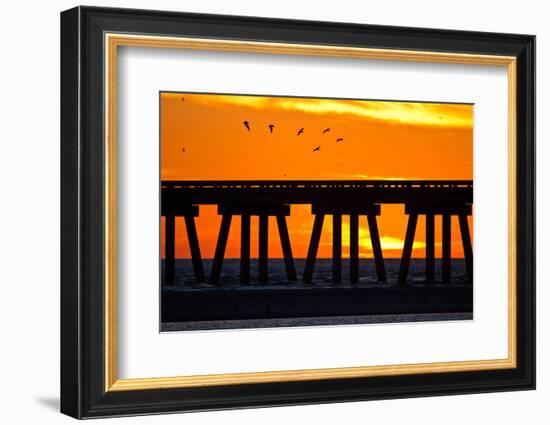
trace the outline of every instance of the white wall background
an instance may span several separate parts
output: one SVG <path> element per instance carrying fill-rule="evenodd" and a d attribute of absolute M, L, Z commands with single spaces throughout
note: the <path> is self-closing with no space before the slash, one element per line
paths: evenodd
<path fill-rule="evenodd" d="M 0 90 L 0 183 L 2 199 L 0 214 L 0 348 L 0 413 L 3 423 L 69 423 L 71 419 L 58 414 L 59 370 L 59 43 L 59 12 L 79 4 L 69 1 L 56 0 L 47 2 L 15 1 L 3 4 L 0 20 L 1 43 Z M 537 216 L 542 218 L 550 216 L 550 203 L 547 182 L 550 178 L 550 167 L 545 166 L 545 158 L 549 158 L 550 146 L 544 142 L 550 135 L 550 127 L 544 118 L 550 114 L 547 98 L 550 70 L 550 30 L 545 1 L 478 1 L 442 2 L 438 0 L 367 2 L 340 0 L 336 2 L 278 0 L 269 2 L 249 0 L 212 0 L 98 1 L 94 5 L 159 9 L 288 18 L 487 31 L 528 33 L 537 35 L 538 113 L 538 201 Z M 550 321 L 550 291 L 545 283 L 550 277 L 543 264 L 550 254 L 545 238 L 550 238 L 550 225 L 539 219 L 538 228 L 538 387 L 538 391 L 307 406 L 117 419 L 108 423 L 161 423 L 215 424 L 296 423 L 306 421 L 318 424 L 351 423 L 460 424 L 486 422 L 504 424 L 527 422 L 531 424 L 549 423 L 550 415 L 547 406 L 550 395 L 550 338 L 548 329 Z"/>

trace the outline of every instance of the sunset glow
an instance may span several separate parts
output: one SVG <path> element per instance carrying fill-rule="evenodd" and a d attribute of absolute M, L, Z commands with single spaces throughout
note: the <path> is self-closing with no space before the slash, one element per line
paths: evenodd
<path fill-rule="evenodd" d="M 372 180 L 473 179 L 473 105 L 380 101 L 193 94 L 187 93 L 161 93 L 161 180 L 346 180 Z M 400 258 L 407 222 L 403 205 L 383 205 L 378 221 L 384 258 Z M 288 225 L 294 258 L 305 258 L 313 222 L 310 205 L 292 205 Z M 221 220 L 215 206 L 201 206 L 197 226 L 203 258 L 212 258 Z M 331 258 L 332 235 L 332 218 L 326 216 L 318 254 L 319 258 Z M 190 258 L 183 219 L 176 220 L 176 258 Z M 361 258 L 372 258 L 372 251 L 366 218 L 361 216 L 359 238 Z M 239 218 L 234 218 L 225 258 L 239 258 Z M 270 218 L 269 258 L 283 258 L 274 218 Z M 419 218 L 412 257 L 424 257 L 425 238 L 424 218 Z M 463 257 L 458 221 L 452 218 L 452 257 Z M 257 218 L 253 216 L 251 232 L 251 256 L 256 257 L 258 250 Z M 343 256 L 347 257 L 349 249 L 349 221 L 343 217 Z M 436 255 L 440 255 L 441 221 L 436 217 Z M 160 242 L 164 247 L 164 224 Z M 243 124 L 244 120 L 249 123 L 249 131 Z"/>

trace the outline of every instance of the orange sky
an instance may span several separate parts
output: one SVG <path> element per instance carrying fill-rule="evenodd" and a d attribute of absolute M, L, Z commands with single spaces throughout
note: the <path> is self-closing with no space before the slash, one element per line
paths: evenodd
<path fill-rule="evenodd" d="M 161 93 L 161 180 L 322 179 L 473 179 L 473 105 L 252 96 L 241 96 L 169 93 Z M 400 258 L 407 220 L 403 205 L 383 205 L 379 223 L 383 251 L 386 258 Z M 287 218 L 294 258 L 305 258 L 313 221 L 309 206 L 294 206 Z M 212 258 L 221 219 L 213 206 L 201 206 L 197 224 L 203 258 Z M 234 217 L 225 258 L 239 258 L 239 217 Z M 176 219 L 176 257 L 190 258 L 183 221 Z M 331 218 L 325 220 L 318 258 L 331 258 Z M 360 256 L 371 258 L 372 254 L 366 218 L 360 218 Z M 282 258 L 282 253 L 274 219 L 270 218 L 269 258 Z M 425 228 L 422 217 L 418 224 L 413 253 L 413 257 L 424 257 Z M 452 219 L 452 257 L 463 257 L 457 218 Z M 251 232 L 251 256 L 257 255 L 257 218 L 253 217 Z M 347 256 L 349 242 L 347 217 L 343 219 L 343 256 Z M 436 217 L 436 255 L 440 255 L 441 221 Z M 243 125 L 244 119 L 250 123 L 250 132 Z M 305 132 L 297 137 L 297 131 L 303 127 Z M 273 134 L 267 127 L 274 123 Z M 331 127 L 330 131 L 323 135 L 323 129 Z M 342 142 L 336 143 L 336 138 L 344 138 Z M 164 246 L 164 231 L 160 242 Z M 320 151 L 311 151 L 321 145 Z"/>

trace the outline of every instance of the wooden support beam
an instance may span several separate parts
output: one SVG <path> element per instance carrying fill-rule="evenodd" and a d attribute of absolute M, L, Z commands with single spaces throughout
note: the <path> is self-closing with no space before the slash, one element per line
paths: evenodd
<path fill-rule="evenodd" d="M 287 216 L 290 214 L 290 205 L 285 204 L 262 202 L 246 203 L 224 203 L 218 205 L 218 214 L 229 214 L 236 215 L 247 214 L 251 216 L 256 216 L 265 215 L 272 216 L 281 214 Z"/>
<path fill-rule="evenodd" d="M 201 283 L 205 282 L 205 276 L 202 259 L 194 217 L 194 216 L 189 215 L 184 216 L 186 226 L 188 239 L 192 260 L 195 277 L 195 280 L 197 283 Z"/>
<path fill-rule="evenodd" d="M 359 233 L 358 218 L 359 218 L 357 214 L 351 214 L 349 227 L 350 233 L 349 237 L 350 243 L 350 282 L 354 283 L 358 282 L 359 272 Z"/>
<path fill-rule="evenodd" d="M 246 214 L 241 214 L 241 234 L 240 265 L 240 283 L 250 283 L 250 215 Z"/>
<path fill-rule="evenodd" d="M 165 270 L 164 280 L 166 284 L 175 284 L 175 215 L 166 215 L 165 218 Z"/>
<path fill-rule="evenodd" d="M 377 273 L 378 281 L 383 282 L 387 281 L 384 262 L 380 239 L 377 223 L 376 216 L 372 214 L 367 215 L 367 216 L 371 241 L 375 262 L 376 269 Z"/>
<path fill-rule="evenodd" d="M 259 218 L 259 270 L 259 282 L 264 283 L 268 281 L 268 223 L 269 215 L 260 215 Z"/>
<path fill-rule="evenodd" d="M 218 284 L 220 279 L 221 270 L 224 258 L 225 251 L 231 223 L 232 219 L 232 214 L 225 214 L 223 215 L 217 242 L 212 268 L 209 280 L 211 284 Z"/>
<path fill-rule="evenodd" d="M 451 281 L 451 214 L 443 214 L 442 217 L 442 281 L 447 283 Z"/>
<path fill-rule="evenodd" d="M 333 229 L 332 258 L 332 281 L 335 283 L 340 283 L 342 276 L 342 269 L 341 265 L 342 261 L 342 214 L 333 214 Z"/>
<path fill-rule="evenodd" d="M 435 271 L 435 219 L 434 214 L 428 213 L 430 214 L 426 214 L 426 251 L 425 266 L 426 282 L 430 283 L 434 283 Z"/>
<path fill-rule="evenodd" d="M 320 238 L 324 219 L 324 214 L 316 214 L 309 246 L 308 251 L 303 277 L 303 281 L 310 284 L 312 280 L 314 267 Z"/>
<path fill-rule="evenodd" d="M 366 215 L 371 214 L 376 215 L 380 215 L 380 205 L 358 201 L 352 203 L 346 202 L 332 202 L 328 203 L 318 202 L 312 204 L 312 215 L 322 214 L 329 215 L 335 214 L 348 215 L 354 214 L 359 215 Z"/>
<path fill-rule="evenodd" d="M 453 215 L 471 215 L 472 207 L 470 204 L 455 202 L 410 202 L 405 205 L 405 213 L 411 215 L 409 214 L 425 215 L 429 214 L 438 215 L 448 214 Z"/>
<path fill-rule="evenodd" d="M 469 230 L 468 220 L 466 215 L 459 215 L 459 221 L 462 241 L 463 245 L 464 255 L 466 263 L 469 281 L 472 282 L 473 280 L 473 256 L 472 245 Z"/>
<path fill-rule="evenodd" d="M 280 239 L 284 258 L 287 277 L 289 281 L 297 281 L 296 272 L 292 252 L 289 236 L 285 215 L 276 215 Z"/>
<path fill-rule="evenodd" d="M 398 281 L 401 284 L 406 284 L 408 271 L 410 262 L 416 228 L 418 218 L 418 214 L 410 214 L 409 216 L 404 245 L 400 266 Z"/>

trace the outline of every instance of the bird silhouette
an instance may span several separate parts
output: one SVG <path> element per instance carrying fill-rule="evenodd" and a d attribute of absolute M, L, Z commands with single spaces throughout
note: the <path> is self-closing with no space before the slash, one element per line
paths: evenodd
<path fill-rule="evenodd" d="M 338 138 L 336 141 L 337 143 L 345 140 L 342 138 Z"/>
<path fill-rule="evenodd" d="M 269 127 L 270 133 L 273 133 L 273 129 L 275 128 L 275 125 L 271 124 L 267 127 Z"/>
<path fill-rule="evenodd" d="M 327 128 L 323 130 L 323 134 L 327 134 L 325 133 L 330 132 L 331 128 Z"/>
<path fill-rule="evenodd" d="M 297 136 L 298 136 L 304 133 L 304 128 L 302 128 L 298 131 Z"/>
<path fill-rule="evenodd" d="M 185 98 L 183 97 L 180 99 L 183 101 L 185 101 Z"/>
<path fill-rule="evenodd" d="M 245 126 L 248 131 L 250 131 L 250 127 L 249 122 L 245 120 L 244 122 L 243 120 L 243 125 Z"/>
<path fill-rule="evenodd" d="M 186 149 L 184 148 L 181 149 L 182 152 L 186 152 Z"/>
<path fill-rule="evenodd" d="M 314 151 L 312 152 L 319 151 L 320 151 L 321 147 L 322 146 L 318 146 L 312 150 Z"/>

